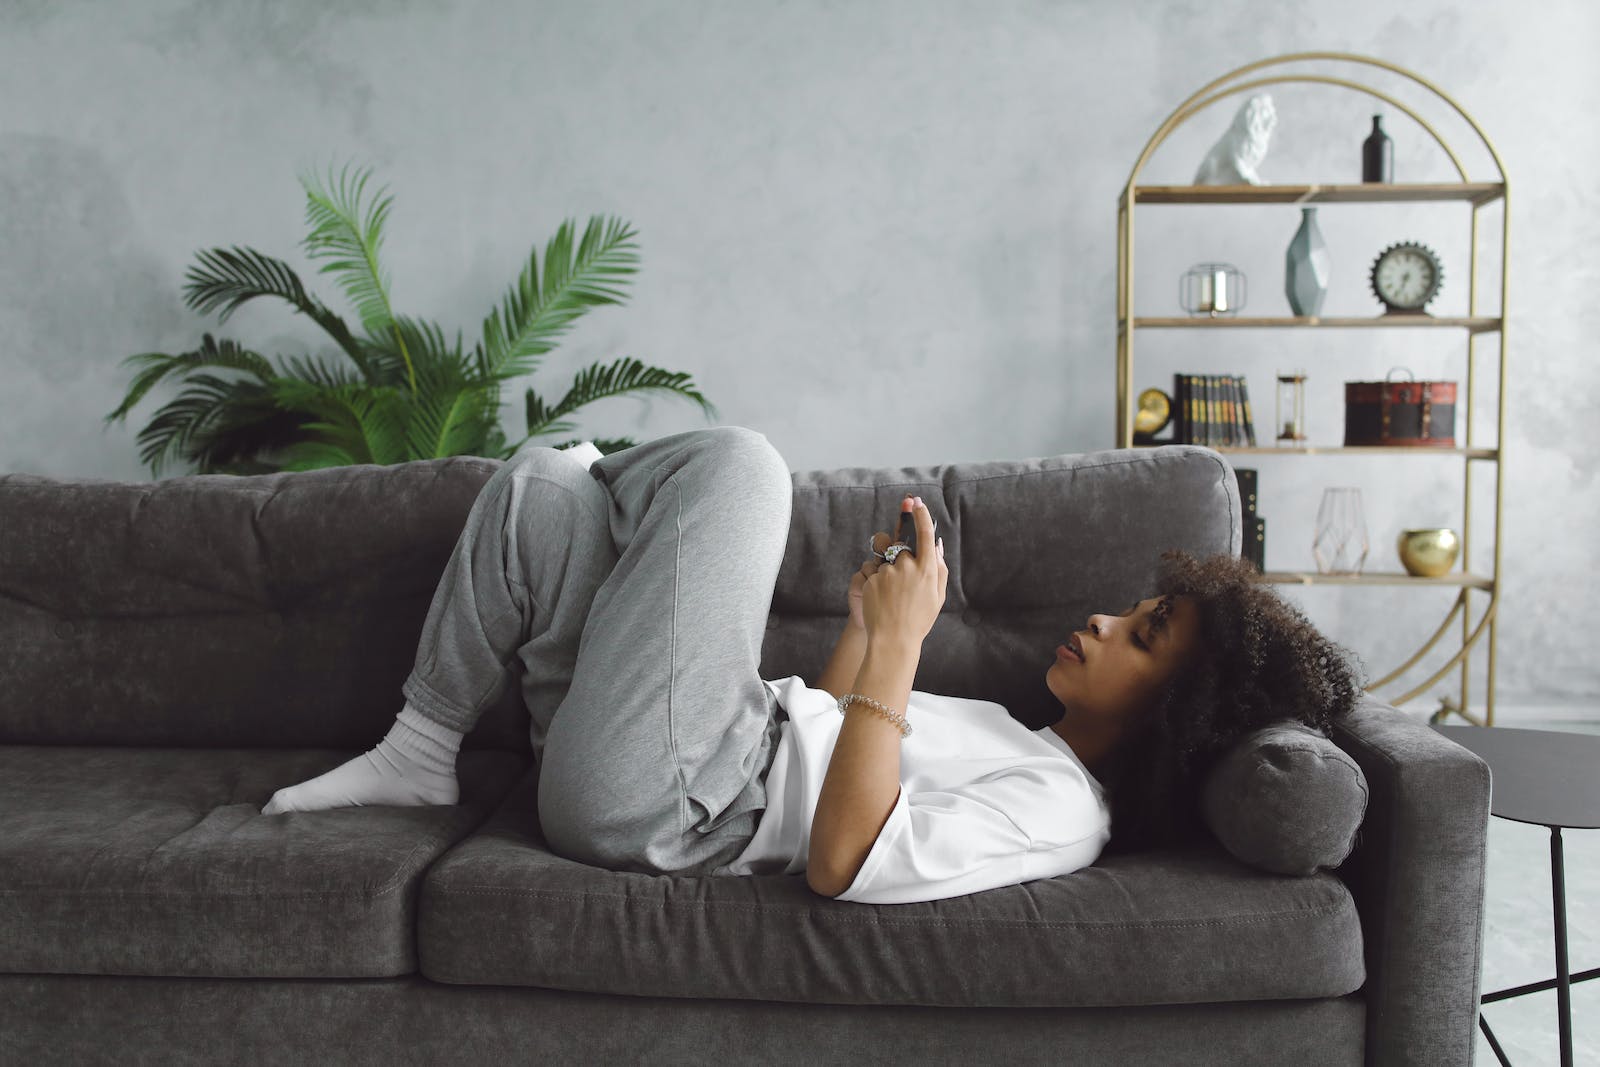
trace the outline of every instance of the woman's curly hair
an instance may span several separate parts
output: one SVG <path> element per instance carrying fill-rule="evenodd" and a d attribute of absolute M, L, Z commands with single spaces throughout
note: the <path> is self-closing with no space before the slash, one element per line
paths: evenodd
<path fill-rule="evenodd" d="M 1200 651 L 1159 695 L 1155 705 L 1118 744 L 1100 777 L 1107 791 L 1112 814 L 1112 834 L 1104 852 L 1128 852 L 1190 840 L 1200 834 L 1200 789 L 1211 766 L 1242 735 L 1275 721 L 1295 720 L 1326 733 L 1335 719 L 1350 712 L 1362 690 L 1361 669 L 1353 654 L 1322 635 L 1303 614 L 1268 585 L 1250 563 L 1225 554 L 1199 560 L 1175 549 L 1162 555 L 1154 595 L 1187 597 L 1199 608 Z"/>

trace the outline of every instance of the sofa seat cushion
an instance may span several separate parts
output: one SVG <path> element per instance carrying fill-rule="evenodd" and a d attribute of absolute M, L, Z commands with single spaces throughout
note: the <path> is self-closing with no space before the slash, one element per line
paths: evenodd
<path fill-rule="evenodd" d="M 419 971 L 443 983 L 517 985 L 636 995 L 834 1003 L 963 1006 L 1104 1006 L 1338 997 L 1360 989 L 1365 975 L 1360 921 L 1351 895 L 1338 876 L 1325 872 L 1302 878 L 1271 874 L 1240 864 L 1211 839 L 1159 853 L 1112 857 L 1072 874 L 934 902 L 877 906 L 831 900 L 812 893 L 802 876 L 660 876 L 606 871 L 551 853 L 536 822 L 537 774 L 531 769 L 489 821 L 433 865 L 424 877 L 418 917 Z"/>
<path fill-rule="evenodd" d="M 529 764 L 523 755 L 483 749 L 459 755 L 460 804 L 428 807 L 363 807 L 263 816 L 260 811 L 276 788 L 306 780 L 342 763 L 356 753 L 324 750 L 0 746 L 0 972 L 237 977 L 389 977 L 414 972 L 414 896 L 423 870 L 491 813 Z"/>

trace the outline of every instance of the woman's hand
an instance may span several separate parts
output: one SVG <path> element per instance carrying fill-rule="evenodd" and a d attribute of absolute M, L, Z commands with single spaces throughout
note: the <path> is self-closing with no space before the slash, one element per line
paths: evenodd
<path fill-rule="evenodd" d="M 852 577 L 848 593 L 849 627 L 865 631 L 865 623 L 862 600 L 866 583 L 884 564 L 879 555 L 871 555 Z M 876 531 L 871 538 L 873 553 L 883 553 L 894 541 L 894 534 L 883 531 Z M 902 515 L 910 514 L 914 504 L 914 498 L 906 497 L 902 502 Z"/>
<path fill-rule="evenodd" d="M 886 564 L 875 559 L 864 565 L 852 580 L 852 621 L 856 616 L 856 587 L 860 584 L 860 617 L 870 639 L 902 640 L 919 646 L 933 626 L 946 599 L 948 569 L 944 561 L 942 540 L 936 542 L 934 522 L 926 506 L 916 499 L 910 514 L 917 531 L 916 543 L 923 547 L 917 554 L 907 551 L 897 554 L 894 564 Z M 874 534 L 874 547 L 881 551 L 877 540 L 888 535 Z"/>

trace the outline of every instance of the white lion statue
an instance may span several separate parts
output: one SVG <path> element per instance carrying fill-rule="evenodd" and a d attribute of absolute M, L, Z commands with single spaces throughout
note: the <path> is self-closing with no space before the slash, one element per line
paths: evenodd
<path fill-rule="evenodd" d="M 1266 156 L 1269 139 L 1277 120 L 1270 94 L 1259 94 L 1251 97 L 1241 106 L 1228 129 L 1210 150 L 1200 165 L 1194 180 L 1195 185 L 1264 184 L 1255 169 Z"/>

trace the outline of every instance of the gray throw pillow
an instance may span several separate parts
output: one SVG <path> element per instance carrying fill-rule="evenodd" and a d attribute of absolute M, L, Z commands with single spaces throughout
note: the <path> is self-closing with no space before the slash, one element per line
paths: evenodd
<path fill-rule="evenodd" d="M 1368 787 L 1358 763 L 1322 733 L 1297 721 L 1285 720 L 1258 729 L 1240 738 L 1212 767 L 1201 790 L 1204 823 L 1231 855 L 1244 863 L 1276 874 L 1307 876 L 1322 868 L 1336 868 L 1351 852 L 1367 806 Z"/>

